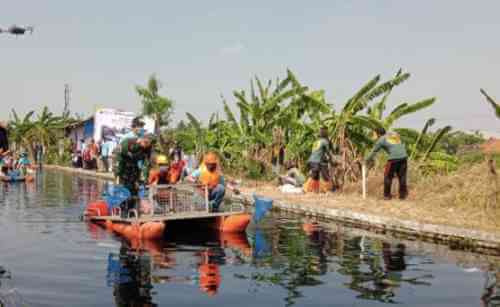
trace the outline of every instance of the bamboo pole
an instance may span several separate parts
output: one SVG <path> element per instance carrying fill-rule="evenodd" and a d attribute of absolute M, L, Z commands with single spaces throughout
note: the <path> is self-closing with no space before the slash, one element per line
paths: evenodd
<path fill-rule="evenodd" d="M 366 165 L 364 162 L 362 165 L 362 187 L 363 199 L 366 199 L 367 195 L 367 176 Z"/>

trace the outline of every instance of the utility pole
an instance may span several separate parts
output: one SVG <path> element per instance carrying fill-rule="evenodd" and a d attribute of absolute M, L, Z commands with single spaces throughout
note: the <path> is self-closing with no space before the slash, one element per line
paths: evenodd
<path fill-rule="evenodd" d="M 70 89 L 69 84 L 65 84 L 64 87 L 64 103 L 63 116 L 64 118 L 68 118 L 70 115 Z"/>

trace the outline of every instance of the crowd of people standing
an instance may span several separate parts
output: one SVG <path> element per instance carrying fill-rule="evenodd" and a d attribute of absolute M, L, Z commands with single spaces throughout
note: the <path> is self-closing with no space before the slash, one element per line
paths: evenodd
<path fill-rule="evenodd" d="M 106 139 L 96 143 L 93 138 L 86 140 L 82 139 L 79 146 L 75 145 L 72 146 L 72 166 L 75 168 L 79 168 L 104 172 L 112 172 L 113 155 L 112 154 L 114 150 L 119 144 L 115 141 Z"/>

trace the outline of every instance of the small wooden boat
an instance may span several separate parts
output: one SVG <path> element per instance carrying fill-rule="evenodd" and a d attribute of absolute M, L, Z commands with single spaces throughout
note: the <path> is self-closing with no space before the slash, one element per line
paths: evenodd
<path fill-rule="evenodd" d="M 140 210 L 131 210 L 126 218 L 121 217 L 121 209 L 116 207 L 111 208 L 107 202 L 102 200 L 91 203 L 87 206 L 84 215 L 90 222 L 100 225 L 130 240 L 140 239 L 151 240 L 162 238 L 166 229 L 173 231 L 180 228 L 184 229 L 207 228 L 229 233 L 234 232 L 244 232 L 251 220 L 251 215 L 246 212 L 242 204 L 231 204 L 219 212 L 210 212 L 208 197 L 208 191 L 196 185 L 164 185 L 151 187 L 149 193 L 149 199 L 140 199 Z"/>
<path fill-rule="evenodd" d="M 20 182 L 33 182 L 35 178 L 34 175 L 35 174 L 31 174 L 27 173 L 29 174 L 16 176 L 17 175 L 11 176 L 0 176 L 0 181 L 5 182 L 11 183 Z"/>
<path fill-rule="evenodd" d="M 23 176 L 17 176 L 13 177 L 9 176 L 2 176 L 1 178 L 0 176 L 1 181 L 10 183 L 21 182 L 25 182 L 26 180 L 27 179 Z"/>

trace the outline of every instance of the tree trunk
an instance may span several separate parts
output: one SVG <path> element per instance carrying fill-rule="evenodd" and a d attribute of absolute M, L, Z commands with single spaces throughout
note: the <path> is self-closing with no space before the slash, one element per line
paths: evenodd
<path fill-rule="evenodd" d="M 167 152 L 168 150 L 167 145 L 161 133 L 160 120 L 160 116 L 158 113 L 155 117 L 155 135 L 158 136 L 160 147 L 162 151 Z"/>

